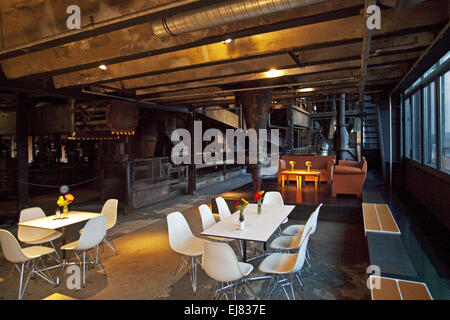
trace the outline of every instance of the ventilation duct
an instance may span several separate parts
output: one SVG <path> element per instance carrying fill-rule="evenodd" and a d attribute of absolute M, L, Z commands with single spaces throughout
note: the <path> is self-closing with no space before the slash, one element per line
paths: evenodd
<path fill-rule="evenodd" d="M 152 28 L 155 35 L 161 38 L 169 36 L 175 36 L 213 27 L 219 26 L 247 19 L 263 16 L 301 7 L 327 2 L 331 0 L 237 0 L 217 4 L 163 18 L 153 23 Z"/>

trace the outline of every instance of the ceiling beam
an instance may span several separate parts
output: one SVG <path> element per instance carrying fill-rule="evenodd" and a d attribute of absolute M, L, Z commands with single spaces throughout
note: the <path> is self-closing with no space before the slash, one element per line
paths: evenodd
<path fill-rule="evenodd" d="M 361 28 L 361 16 L 355 16 L 324 22 L 237 39 L 225 48 L 222 42 L 160 55 L 129 61 L 108 66 L 108 70 L 104 72 L 97 68 L 88 69 L 83 71 L 54 76 L 55 87 L 59 88 L 68 86 L 87 85 L 92 83 L 109 81 L 142 75 L 162 68 L 171 69 L 206 63 L 223 62 L 229 59 L 238 59 L 247 56 L 253 56 L 273 52 L 287 51 L 289 49 L 304 49 L 323 46 L 328 43 L 351 41 L 362 39 Z M 388 36 L 394 33 L 421 27 L 438 24 L 448 19 L 448 12 L 441 12 L 441 1 L 433 1 L 400 10 L 391 9 L 383 11 L 383 29 L 374 31 L 374 37 Z"/>
<path fill-rule="evenodd" d="M 45 73 L 52 75 L 78 71 L 97 67 L 102 64 L 109 65 L 185 49 L 219 42 L 231 37 L 235 39 L 282 29 L 350 16 L 358 13 L 361 6 L 361 0 L 339 0 L 315 5 L 257 18 L 249 19 L 235 23 L 165 39 L 158 38 L 151 31 L 151 19 L 146 20 L 140 24 L 126 28 L 121 28 L 115 31 L 103 33 L 78 41 L 73 41 L 56 47 L 38 51 L 19 57 L 3 60 L 2 63 L 8 78 L 17 78 Z M 33 61 L 41 61 L 40 65 L 34 65 Z M 29 68 L 23 68 L 26 63 Z M 202 1 L 210 3 L 215 1 Z"/>
<path fill-rule="evenodd" d="M 118 30 L 131 27 L 139 24 L 143 24 L 155 19 L 163 17 L 173 10 L 177 9 L 190 10 L 204 5 L 204 1 L 194 0 L 182 0 L 180 1 L 173 1 L 157 7 L 147 9 L 99 22 L 92 25 L 88 25 L 80 29 L 76 29 L 56 34 L 32 41 L 11 47 L 0 49 L 0 60 L 16 57 L 58 46 L 77 41 Z M 27 5 L 23 3 L 20 5 L 24 6 Z M 46 22 L 50 24 L 53 22 Z"/>

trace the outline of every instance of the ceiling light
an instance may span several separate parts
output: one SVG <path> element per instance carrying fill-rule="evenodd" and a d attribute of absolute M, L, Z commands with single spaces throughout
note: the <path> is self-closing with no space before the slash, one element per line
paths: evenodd
<path fill-rule="evenodd" d="M 302 89 L 298 89 L 297 92 L 311 92 L 317 90 L 314 88 L 300 88 Z"/>
<path fill-rule="evenodd" d="M 227 39 L 221 42 L 224 44 L 229 44 L 233 42 L 233 39 L 229 38 L 230 39 Z"/>
<path fill-rule="evenodd" d="M 102 70 L 107 70 L 107 69 L 106 65 L 100 65 L 98 68 Z"/>
<path fill-rule="evenodd" d="M 269 78 L 279 77 L 283 75 L 285 73 L 282 70 L 272 69 L 266 72 L 265 73 L 266 77 Z"/>

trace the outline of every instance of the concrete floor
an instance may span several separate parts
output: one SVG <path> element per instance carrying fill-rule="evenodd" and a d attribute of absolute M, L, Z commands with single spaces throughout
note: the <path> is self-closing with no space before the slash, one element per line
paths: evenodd
<path fill-rule="evenodd" d="M 198 273 L 198 290 L 194 296 L 188 275 L 185 268 L 177 281 L 172 284 L 172 278 L 180 260 L 179 256 L 170 249 L 167 233 L 166 214 L 175 211 L 183 212 L 194 234 L 198 235 L 201 231 L 201 222 L 198 210 L 198 205 L 209 202 L 212 197 L 248 183 L 252 180 L 249 175 L 243 175 L 203 189 L 194 196 L 183 195 L 139 210 L 128 216 L 119 214 L 117 225 L 108 232 L 119 254 L 115 255 L 107 246 L 101 246 L 100 255 L 107 276 L 96 269 L 90 269 L 87 274 L 87 286 L 79 290 L 68 289 L 64 278 L 59 286 L 55 287 L 39 278 L 30 281 L 23 299 L 43 299 L 56 292 L 76 299 L 133 300 L 159 299 L 164 300 L 202 300 L 211 298 L 214 282 L 200 269 Z M 302 274 L 303 287 L 301 299 L 370 299 L 370 293 L 366 286 L 367 276 L 365 272 L 368 265 L 367 248 L 362 231 L 362 226 L 358 224 L 327 221 L 320 221 L 320 215 L 316 234 L 310 239 L 315 257 L 312 261 L 312 269 Z M 17 299 L 19 276 L 17 269 L 10 275 L 11 265 L 0 255 L 0 299 Z M 251 281 L 251 285 L 259 297 L 263 298 L 268 281 Z M 96 203 L 77 207 L 73 205 L 73 209 L 99 212 L 101 205 Z M 67 229 L 68 240 L 77 238 L 82 225 Z M 254 299 L 247 289 L 238 290 L 238 299 Z M 261 245 L 253 243 L 248 246 L 248 255 L 259 252 Z M 253 276 L 263 275 L 257 270 L 262 259 L 252 260 L 254 267 Z M 271 298 L 276 299 L 284 299 L 281 289 Z M 302 220 L 289 219 L 289 224 L 304 223 Z M 56 270 L 52 275 L 56 277 Z"/>

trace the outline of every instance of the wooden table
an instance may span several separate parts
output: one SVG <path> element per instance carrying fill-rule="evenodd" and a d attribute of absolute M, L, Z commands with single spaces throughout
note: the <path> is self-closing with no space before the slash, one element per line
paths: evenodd
<path fill-rule="evenodd" d="M 285 176 L 287 176 L 287 180 L 289 183 L 289 176 L 293 176 L 292 175 L 296 177 L 297 187 L 297 188 L 301 187 L 302 184 L 305 179 L 304 178 L 302 182 L 302 177 L 311 176 L 315 177 L 314 181 L 315 183 L 315 188 L 317 191 L 319 184 L 320 186 L 320 171 L 316 171 L 312 170 L 309 171 L 305 170 L 285 170 L 281 171 L 282 182 L 282 186 L 284 189 L 284 184 Z"/>
<path fill-rule="evenodd" d="M 203 231 L 201 235 L 218 237 L 243 240 L 243 262 L 247 261 L 246 250 L 246 240 L 266 243 L 272 235 L 292 211 L 296 207 L 293 205 L 262 205 L 260 214 L 257 213 L 257 204 L 250 204 L 244 209 L 245 225 L 244 230 L 239 230 L 239 211 L 237 211 Z"/>

